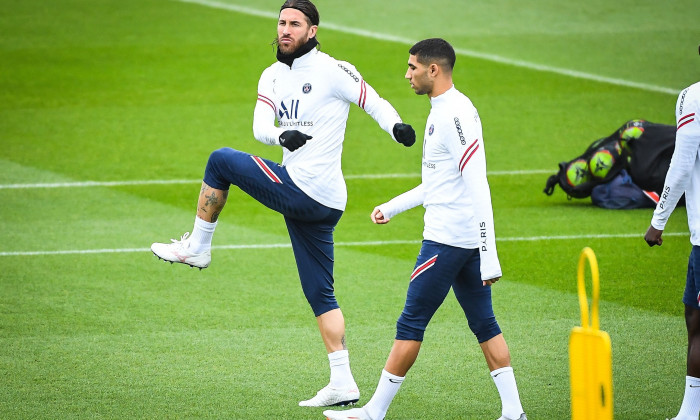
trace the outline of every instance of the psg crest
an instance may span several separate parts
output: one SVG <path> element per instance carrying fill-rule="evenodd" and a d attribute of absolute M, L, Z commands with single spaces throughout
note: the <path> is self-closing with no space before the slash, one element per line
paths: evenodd
<path fill-rule="evenodd" d="M 304 94 L 308 94 L 311 90 L 312 89 L 312 85 L 309 83 L 307 83 L 303 85 L 303 89 L 302 89 Z"/>

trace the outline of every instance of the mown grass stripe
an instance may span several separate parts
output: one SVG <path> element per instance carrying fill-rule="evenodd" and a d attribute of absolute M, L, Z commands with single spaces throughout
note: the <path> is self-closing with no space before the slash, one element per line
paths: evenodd
<path fill-rule="evenodd" d="M 0 189 L 29 189 L 52 188 L 73 188 L 96 187 L 130 186 L 135 185 L 161 185 L 180 184 L 201 183 L 202 179 L 191 179 L 187 180 L 177 179 L 171 180 L 135 180 L 113 181 L 88 181 L 45 183 L 32 183 L 0 184 Z M 367 174 L 345 175 L 346 180 L 382 179 L 403 178 L 418 178 L 422 175 L 418 173 L 397 173 L 395 174 Z M 539 169 L 531 170 L 495 171 L 488 172 L 488 176 L 526 175 L 552 173 L 556 173 L 556 170 Z"/>
<path fill-rule="evenodd" d="M 0 257 L 27 256 L 70 255 L 93 254 L 122 253 L 128 253 L 149 252 L 150 248 L 116 248 L 114 249 L 61 250 L 25 251 L 18 251 L 0 252 Z M 526 237 L 507 237 L 497 238 L 497 242 L 549 241 L 556 240 L 604 239 L 608 239 L 643 238 L 643 233 L 622 233 L 620 234 L 563 235 L 536 236 Z M 390 245 L 418 244 L 422 240 L 410 240 L 374 241 L 335 242 L 335 247 L 381 246 Z M 213 246 L 212 249 L 219 250 L 254 249 L 264 249 L 291 248 L 291 243 L 278 243 L 276 244 L 236 244 Z M 672 236 L 689 236 L 688 232 L 669 232 L 664 234 L 665 237 Z"/>

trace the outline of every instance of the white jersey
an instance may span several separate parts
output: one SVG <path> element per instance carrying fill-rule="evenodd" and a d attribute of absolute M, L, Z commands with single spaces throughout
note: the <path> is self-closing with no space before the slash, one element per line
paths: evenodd
<path fill-rule="evenodd" d="M 291 153 L 284 147 L 282 165 L 286 167 L 291 178 L 304 193 L 325 206 L 344 211 L 347 200 L 347 191 L 341 168 L 341 154 L 350 104 L 354 103 L 366 111 L 386 131 L 392 135 L 394 124 L 402 122 L 397 112 L 387 101 L 381 98 L 371 86 L 364 81 L 358 71 L 349 63 L 337 60 L 315 48 L 303 56 L 295 59 L 291 67 L 281 62 L 274 63 L 262 73 L 258 87 L 258 100 L 254 113 L 253 131 L 256 139 L 267 144 L 279 144 L 279 135 L 288 130 L 297 130 L 313 137 L 303 146 Z"/>
<path fill-rule="evenodd" d="M 431 99 L 431 111 L 427 120 L 424 136 L 422 166 L 422 184 L 378 207 L 386 219 L 422 203 L 425 208 L 423 239 L 461 248 L 476 248 L 480 250 L 482 279 L 486 280 L 500 277 L 502 273 L 497 255 L 490 190 L 486 176 L 486 164 L 481 124 L 478 112 L 468 98 L 454 87 L 443 94 Z"/>
<path fill-rule="evenodd" d="M 675 208 L 681 196 L 685 191 L 686 205 L 689 229 L 691 234 L 690 240 L 693 245 L 700 246 L 700 103 L 700 81 L 680 92 L 676 107 L 676 115 L 677 127 L 675 148 L 666 177 L 663 191 L 654 213 L 651 224 L 656 229 L 663 230 L 669 217 Z"/>

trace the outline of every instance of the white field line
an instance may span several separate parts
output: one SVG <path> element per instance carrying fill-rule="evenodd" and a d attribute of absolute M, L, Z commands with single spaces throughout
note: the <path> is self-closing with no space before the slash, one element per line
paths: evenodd
<path fill-rule="evenodd" d="M 130 186 L 137 185 L 157 185 L 201 183 L 201 179 L 180 180 L 176 179 L 172 180 L 141 180 L 119 181 L 93 181 L 71 182 L 45 183 L 36 183 L 0 184 L 0 190 L 5 189 L 27 189 L 50 188 L 73 188 L 96 187 Z M 421 174 L 398 174 L 369 174 L 345 175 L 345 180 L 385 179 L 398 178 L 420 178 Z M 556 173 L 557 169 L 547 170 L 525 170 L 503 171 L 496 171 L 488 172 L 488 176 L 523 175 L 551 173 Z"/>
<path fill-rule="evenodd" d="M 511 66 L 552 73 L 580 79 L 639 89 L 647 91 L 674 95 L 678 95 L 681 89 L 677 89 L 604 76 L 568 69 L 544 65 L 505 57 L 456 47 L 455 52 L 460 55 L 481 59 Z M 329 22 L 322 22 L 322 28 L 383 41 L 389 41 L 411 46 L 419 41 L 394 35 L 350 27 Z M 278 13 L 266 11 L 244 6 L 229 4 L 211 0 L 174 0 L 184 3 L 188 3 L 260 17 L 274 19 L 278 19 Z"/>
<path fill-rule="evenodd" d="M 620 234 L 563 235 L 522 237 L 502 237 L 497 239 L 497 242 L 527 242 L 542 241 L 565 240 L 638 238 L 641 242 L 644 233 L 622 233 Z M 150 248 L 122 248 L 120 249 L 90 249 L 84 250 L 26 251 L 0 252 L 0 257 L 33 256 L 68 255 L 98 254 L 121 253 L 132 253 L 149 252 Z M 280 243 L 276 244 L 237 244 L 214 246 L 211 249 L 218 250 L 238 250 L 292 248 L 290 243 Z M 421 240 L 394 240 L 392 241 L 368 241 L 346 242 L 336 242 L 335 247 L 383 246 L 390 245 L 419 244 Z M 665 237 L 674 236 L 689 236 L 688 232 L 670 232 L 664 234 Z"/>

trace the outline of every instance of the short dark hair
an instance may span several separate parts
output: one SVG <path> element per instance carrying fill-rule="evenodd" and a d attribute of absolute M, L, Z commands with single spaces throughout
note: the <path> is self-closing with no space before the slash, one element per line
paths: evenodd
<path fill-rule="evenodd" d="M 287 8 L 292 8 L 301 11 L 306 17 L 309 24 L 318 26 L 320 20 L 319 13 L 315 5 L 311 1 L 307 0 L 286 0 L 279 10 L 281 11 Z"/>
<path fill-rule="evenodd" d="M 428 64 L 435 62 L 442 66 L 447 66 L 451 70 L 454 68 L 456 57 L 453 47 L 446 41 L 440 38 L 430 38 L 418 42 L 409 49 L 409 54 L 414 55 L 421 64 Z"/>

